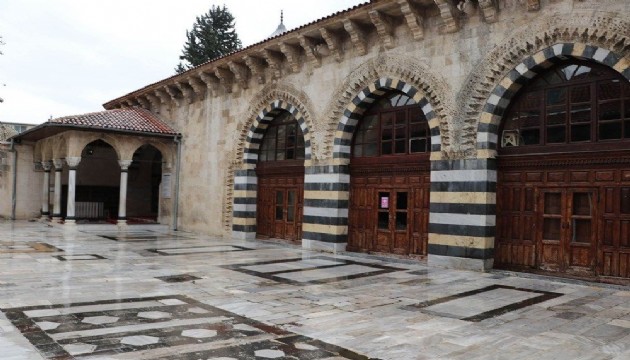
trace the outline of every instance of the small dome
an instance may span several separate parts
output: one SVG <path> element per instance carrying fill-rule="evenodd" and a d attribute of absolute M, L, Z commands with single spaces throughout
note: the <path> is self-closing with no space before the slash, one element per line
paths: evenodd
<path fill-rule="evenodd" d="M 269 39 L 287 32 L 287 29 L 283 23 L 283 11 L 281 11 L 281 19 L 280 23 L 277 28 L 269 37 Z"/>

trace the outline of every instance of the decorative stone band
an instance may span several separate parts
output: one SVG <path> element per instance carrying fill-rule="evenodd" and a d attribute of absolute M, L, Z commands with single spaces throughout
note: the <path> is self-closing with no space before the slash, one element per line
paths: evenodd
<path fill-rule="evenodd" d="M 366 110 L 376 101 L 388 91 L 397 90 L 405 94 L 414 100 L 421 108 L 429 124 L 431 136 L 431 152 L 436 153 L 441 151 L 440 125 L 439 120 L 433 108 L 424 95 L 413 86 L 401 80 L 383 77 L 377 80 L 362 90 L 353 98 L 351 103 L 346 107 L 340 120 L 336 131 L 333 150 L 335 159 L 349 159 L 351 154 L 351 147 L 352 139 L 356 126 Z"/>
<path fill-rule="evenodd" d="M 304 115 L 299 111 L 297 107 L 285 101 L 280 100 L 276 100 L 261 111 L 252 124 L 248 133 L 245 145 L 243 159 L 244 163 L 250 168 L 254 167 L 258 160 L 259 149 L 265 132 L 269 124 L 274 118 L 273 111 L 283 110 L 287 111 L 293 115 L 297 121 L 303 133 L 305 145 L 305 161 L 310 161 L 311 157 L 311 143 L 309 130 L 304 119 Z"/>
<path fill-rule="evenodd" d="M 491 268 L 494 254 L 494 242 L 496 219 L 496 161 L 492 159 L 469 159 L 465 160 L 443 160 L 431 162 L 431 191 L 428 236 L 428 261 L 436 265 L 481 270 Z"/>
<path fill-rule="evenodd" d="M 304 201 L 302 237 L 302 244 L 304 248 L 335 251 L 345 249 L 347 243 L 348 223 L 349 189 L 349 167 L 345 165 L 316 165 L 305 168 L 304 191 Z"/>
<path fill-rule="evenodd" d="M 234 189 L 233 220 L 232 228 L 234 237 L 245 239 L 254 239 L 256 232 L 256 213 L 257 191 L 257 179 L 255 169 L 235 170 Z"/>
<path fill-rule="evenodd" d="M 572 57 L 592 60 L 612 68 L 630 80 L 630 60 L 603 48 L 580 43 L 559 43 L 540 51 L 533 55 L 526 58 L 506 75 L 493 90 L 482 110 L 478 127 L 477 138 L 477 146 L 478 158 L 486 158 L 493 157 L 497 147 L 500 122 L 511 100 L 521 87 L 531 79 L 556 63 L 561 62 L 563 58 Z"/>

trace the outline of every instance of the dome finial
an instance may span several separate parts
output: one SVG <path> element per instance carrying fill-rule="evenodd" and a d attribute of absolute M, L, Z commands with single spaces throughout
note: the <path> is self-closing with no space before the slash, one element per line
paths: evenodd
<path fill-rule="evenodd" d="M 272 38 L 280 35 L 288 31 L 283 23 L 283 10 L 281 10 L 281 19 L 280 23 L 277 28 L 269 37 L 270 38 Z"/>

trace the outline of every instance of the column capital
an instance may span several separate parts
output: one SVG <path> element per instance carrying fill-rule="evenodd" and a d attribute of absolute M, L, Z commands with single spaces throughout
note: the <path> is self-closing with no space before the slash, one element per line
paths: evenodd
<path fill-rule="evenodd" d="M 121 171 L 127 171 L 130 165 L 132 164 L 133 160 L 118 160 L 119 166 L 121 167 Z"/>
<path fill-rule="evenodd" d="M 76 169 L 79 164 L 81 160 L 81 157 L 67 157 L 66 160 L 67 163 L 70 168 L 71 169 L 76 170 Z"/>
<path fill-rule="evenodd" d="M 52 161 L 54 165 L 56 171 L 61 171 L 63 167 L 64 161 L 63 159 L 53 159 Z"/>
<path fill-rule="evenodd" d="M 49 172 L 51 169 L 53 165 L 52 161 L 41 161 L 41 164 L 43 168 L 46 172 Z"/>

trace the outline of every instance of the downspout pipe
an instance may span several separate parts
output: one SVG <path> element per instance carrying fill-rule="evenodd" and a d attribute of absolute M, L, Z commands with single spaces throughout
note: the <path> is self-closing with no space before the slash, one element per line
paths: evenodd
<path fill-rule="evenodd" d="M 177 232 L 178 228 L 178 214 L 179 194 L 179 190 L 181 159 L 181 145 L 182 147 L 181 139 L 181 135 L 174 136 L 174 141 L 176 145 L 176 163 L 175 172 L 174 195 L 173 199 L 172 222 L 172 230 Z"/>
<path fill-rule="evenodd" d="M 16 220 L 16 210 L 17 188 L 17 167 L 18 153 L 15 147 L 15 140 L 11 138 L 10 148 L 9 152 L 13 153 L 12 176 L 12 199 L 11 216 L 11 220 Z"/>

